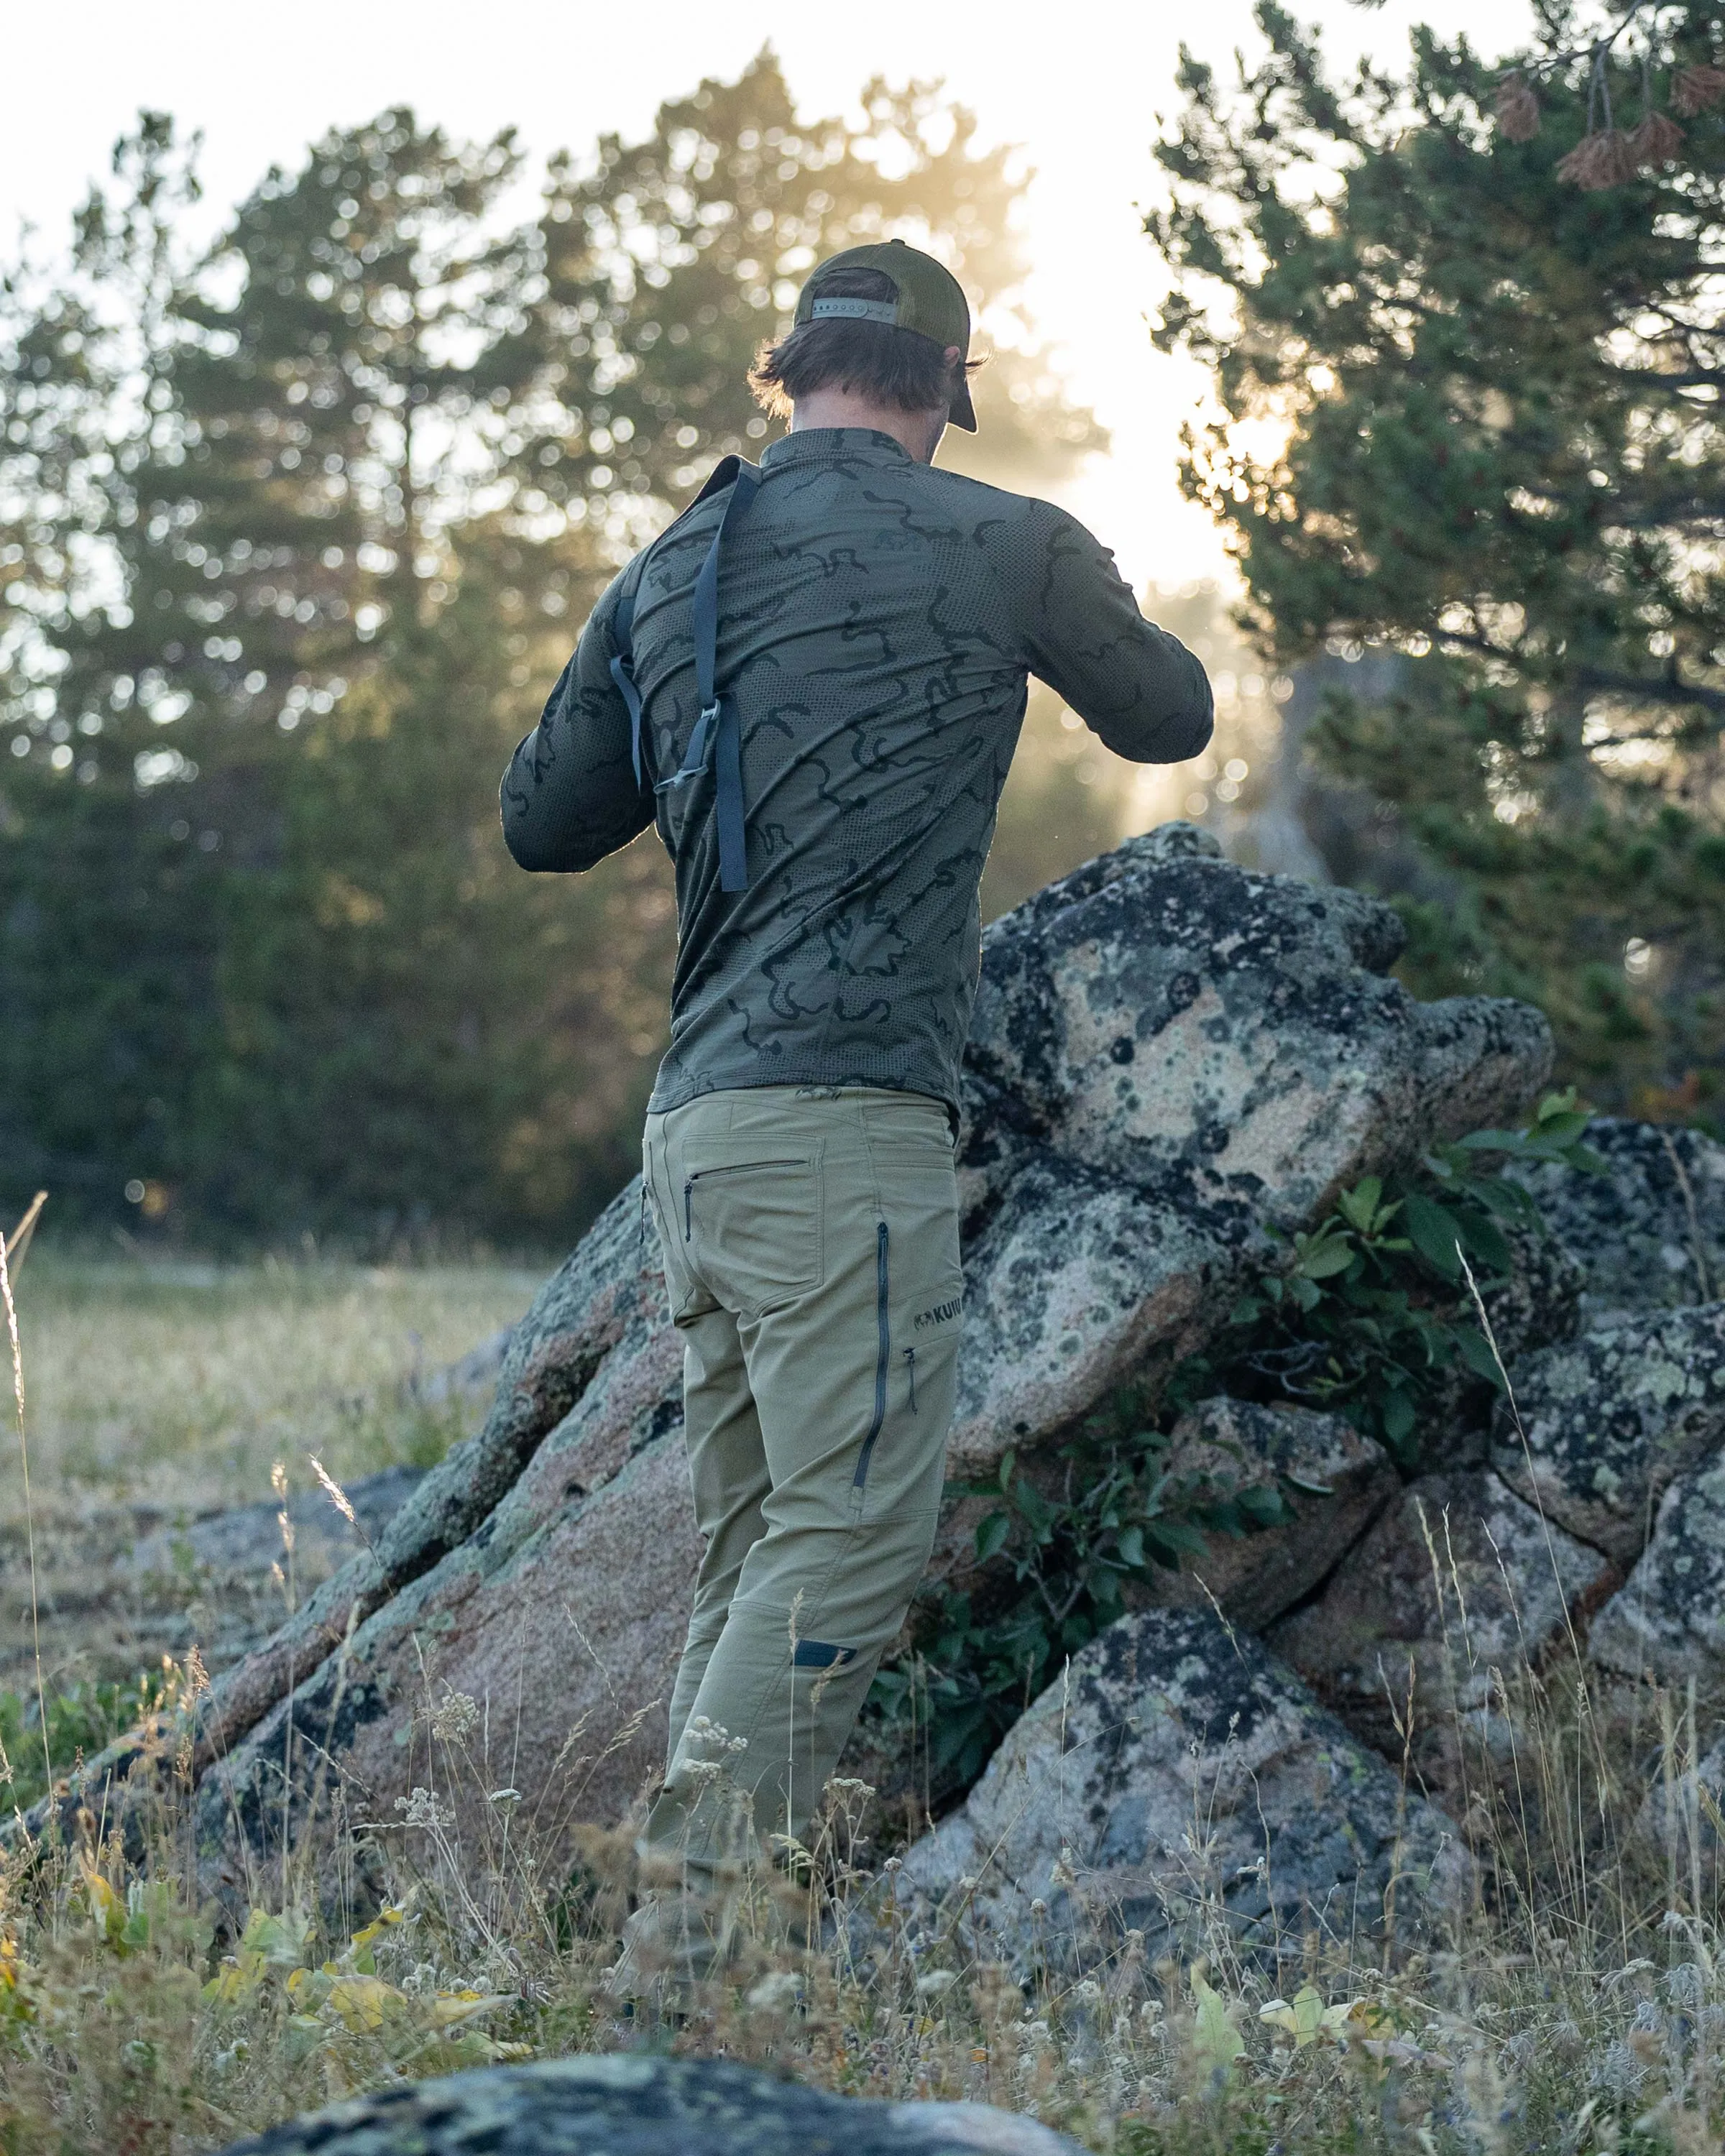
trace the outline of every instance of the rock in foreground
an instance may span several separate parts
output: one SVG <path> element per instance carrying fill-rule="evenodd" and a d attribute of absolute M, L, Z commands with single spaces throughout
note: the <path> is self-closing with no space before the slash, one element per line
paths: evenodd
<path fill-rule="evenodd" d="M 1622 1675 L 1680 1686 L 1692 1676 L 1706 1691 L 1725 1683 L 1725 1459 L 1718 1459 L 1672 1483 L 1661 1505 L 1652 1538 L 1622 1589 L 1601 1609 L 1592 1627 L 1589 1650 L 1599 1664 Z"/>
<path fill-rule="evenodd" d="M 1446 1137 L 1520 1116 L 1549 1072 L 1549 1030 L 1528 1005 L 1476 997 L 1421 1004 L 1387 974 L 1405 938 L 1392 910 L 1361 893 L 1252 874 L 1220 859 L 1213 839 L 1175 824 L 1129 842 L 1046 889 L 988 928 L 966 1060 L 967 1119 L 960 1186 L 968 1207 L 967 1317 L 949 1471 L 957 1478 L 988 1473 L 1009 1446 L 1033 1441 L 1083 1414 L 1114 1383 L 1202 1341 L 1219 1320 L 1225 1284 L 1267 1230 L 1304 1227 L 1346 1186 Z"/>
<path fill-rule="evenodd" d="M 1446 1738 L 1456 1716 L 1476 1713 L 1494 1698 L 1494 1671 L 1515 1671 L 1566 1639 L 1566 1617 L 1620 1577 L 1602 1554 L 1547 1522 L 1487 1470 L 1428 1476 L 1411 1485 L 1338 1568 L 1319 1599 L 1272 1628 L 1269 1641 L 1366 1742 L 1391 1755 L 1403 1748 L 1398 1726 L 1411 1712 L 1420 1729 Z"/>
<path fill-rule="evenodd" d="M 1590 1314 L 1653 1310 L 1707 1302 L 1725 1296 L 1725 1147 L 1699 1132 L 1601 1116 L 1589 1124 L 1585 1141 L 1605 1163 L 1604 1176 L 1584 1176 L 1553 1166 L 1518 1170 L 1559 1241 L 1584 1268 Z"/>
<path fill-rule="evenodd" d="M 1703 1461 L 1725 1443 L 1725 1302 L 1701 1307 L 1626 1315 L 1516 1365 L 1513 1378 L 1520 1429 L 1506 1401 L 1499 1404 L 1491 1461 L 1502 1480 L 1572 1533 L 1625 1563 L 1632 1563 L 1647 1540 L 1656 1502 L 1674 1477 Z"/>
<path fill-rule="evenodd" d="M 488 2068 L 397 2087 L 285 2123 L 262 2136 L 234 2145 L 228 2156 L 1081 2156 L 1076 2144 L 1034 2122 L 978 2104 L 869 2102 L 834 2097 L 728 2062 L 629 2054 L 569 2058 L 512 2068 Z"/>
<path fill-rule="evenodd" d="M 1299 1962 L 1309 1943 L 1378 1958 L 1389 1928 L 1404 1940 L 1461 1911 L 1472 1873 L 1449 1822 L 1358 1743 L 1259 1642 L 1204 1610 L 1153 1610 L 1122 1619 L 1072 1659 L 1067 1680 L 1049 1689 L 1009 1732 L 965 1805 L 909 1851 L 897 1885 L 927 1935 L 953 1932 L 966 1948 L 1006 1958 L 1025 1977 L 1043 1955 L 1059 1968 L 1092 1966 L 1131 1929 L 1142 1933 L 1146 1956 L 1217 1952 L 1210 1927 L 1225 1928 L 1235 1952 L 1271 1963 Z"/>
<path fill-rule="evenodd" d="M 1384 1449 L 1342 1418 L 1296 1407 L 1278 1409 L 1220 1397 L 1200 1404 L 1175 1425 L 1165 1465 L 1168 1476 L 1192 1484 L 1209 1502 L 1234 1499 L 1254 1491 L 1274 1491 L 1291 1517 L 1280 1524 L 1237 1537 L 1214 1534 L 1203 1558 L 1187 1557 L 1178 1572 L 1156 1571 L 1145 1586 L 1127 1590 L 1146 1606 L 1219 1607 L 1231 1621 L 1260 1630 L 1317 1586 L 1397 1495 L 1400 1481 Z"/>

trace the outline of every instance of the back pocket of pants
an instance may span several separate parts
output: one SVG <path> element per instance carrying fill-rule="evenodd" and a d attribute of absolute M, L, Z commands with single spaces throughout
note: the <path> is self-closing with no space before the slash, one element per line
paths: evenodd
<path fill-rule="evenodd" d="M 758 1307 L 818 1286 L 824 1270 L 819 1156 L 805 1154 L 739 1162 L 687 1163 L 680 1194 L 683 1235 L 701 1271 L 741 1307 Z"/>

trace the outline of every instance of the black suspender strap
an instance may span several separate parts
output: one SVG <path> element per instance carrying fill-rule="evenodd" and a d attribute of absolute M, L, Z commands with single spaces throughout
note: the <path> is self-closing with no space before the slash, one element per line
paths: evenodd
<path fill-rule="evenodd" d="M 745 807 L 741 771 L 739 717 L 733 696 L 719 692 L 716 684 L 717 578 L 722 542 L 747 512 L 760 482 L 758 469 L 739 459 L 716 531 L 698 573 L 693 593 L 692 628 L 700 711 L 680 768 L 654 788 L 659 793 L 692 783 L 712 769 L 722 891 L 732 893 L 747 889 Z M 633 675 L 632 597 L 624 595 L 614 616 L 613 632 L 616 651 L 609 670 L 630 713 L 632 758 L 638 785 L 644 782 L 643 704 Z"/>
<path fill-rule="evenodd" d="M 644 778 L 642 700 L 633 672 L 632 624 L 634 609 L 633 596 L 625 592 L 620 598 L 613 619 L 613 634 L 615 653 L 608 666 L 612 680 L 624 698 L 631 723 L 631 749 L 634 773 L 638 789 L 642 786 Z"/>

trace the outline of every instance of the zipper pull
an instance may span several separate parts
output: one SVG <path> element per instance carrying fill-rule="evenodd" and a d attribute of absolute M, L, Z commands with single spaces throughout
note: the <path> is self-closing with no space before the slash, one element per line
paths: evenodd
<path fill-rule="evenodd" d="M 685 1244 L 691 1240 L 692 1234 L 691 1198 L 693 1177 L 685 1181 L 683 1188 L 685 1221 Z"/>
<path fill-rule="evenodd" d="M 909 1379 L 909 1407 L 911 1413 L 916 1414 L 917 1410 L 915 1364 L 916 1350 L 911 1346 L 904 1350 Z"/>

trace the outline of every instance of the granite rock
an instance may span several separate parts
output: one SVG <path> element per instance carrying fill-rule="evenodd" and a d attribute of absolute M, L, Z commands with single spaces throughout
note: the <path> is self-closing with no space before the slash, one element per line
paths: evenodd
<path fill-rule="evenodd" d="M 287 2121 L 260 2136 L 233 2145 L 228 2156 L 463 2156 L 481 2149 L 490 2156 L 1081 2156 L 1076 2144 L 1034 2121 L 975 2103 L 891 2102 L 836 2097 L 730 2061 L 634 2053 L 578 2056 L 404 2082 Z"/>
<path fill-rule="evenodd" d="M 1056 882 L 988 928 L 968 1053 L 960 1188 L 967 1214 L 967 1325 L 951 1453 L 955 1477 L 986 1474 L 1005 1450 L 1073 1420 L 1123 1378 L 1154 1370 L 1203 1341 L 1243 1263 L 1265 1250 L 1265 1230 L 1305 1226 L 1343 1188 L 1446 1137 L 1517 1118 L 1549 1073 L 1549 1031 L 1530 1006 L 1475 997 L 1422 1005 L 1386 975 L 1404 938 L 1394 911 L 1363 894 L 1248 872 L 1222 860 L 1209 835 L 1178 824 L 1162 827 Z"/>
<path fill-rule="evenodd" d="M 1309 1942 L 1379 1958 L 1389 1932 L 1402 1943 L 1436 1930 L 1466 1903 L 1472 1869 L 1448 1821 L 1363 1748 L 1260 1642 L 1208 1611 L 1158 1609 L 1126 1616 L 1075 1656 L 1067 1673 L 1010 1730 L 964 1805 L 908 1851 L 895 1892 L 920 1940 L 1004 1958 L 1024 1978 L 1045 1958 L 1057 1969 L 1091 1966 L 1130 1929 L 1142 1933 L 1147 1958 L 1217 1952 L 1219 1925 L 1235 1952 L 1268 1964 L 1299 1964 Z"/>
<path fill-rule="evenodd" d="M 1259 1630 L 1312 1591 L 1399 1492 L 1400 1481 L 1384 1450 L 1342 1418 L 1296 1407 L 1271 1407 L 1219 1397 L 1191 1409 L 1174 1428 L 1164 1467 L 1168 1476 L 1191 1484 L 1208 1502 L 1227 1500 L 1250 1489 L 1275 1490 L 1292 1517 L 1277 1525 L 1235 1537 L 1212 1534 L 1205 1555 L 1184 1559 L 1178 1572 L 1158 1570 L 1127 1593 L 1132 1607 L 1218 1607 L 1232 1622 Z"/>
<path fill-rule="evenodd" d="M 1517 1414 L 1505 1400 L 1498 1407 L 1491 1461 L 1502 1479 L 1569 1532 L 1627 1565 L 1646 1542 L 1659 1497 L 1674 1477 L 1709 1457 L 1725 1443 L 1725 1301 L 1697 1307 L 1623 1314 L 1573 1341 L 1517 1363 L 1512 1372 Z"/>
<path fill-rule="evenodd" d="M 126 1573 L 141 1580 L 167 1577 L 258 1579 L 283 1558 L 280 1502 L 267 1500 L 160 1527 L 138 1540 L 123 1563 Z M 295 1492 L 286 1507 L 294 1532 L 295 1570 L 302 1584 L 316 1584 L 382 1533 L 424 1478 L 424 1469 L 399 1464 L 352 1481 L 343 1490 L 355 1516 L 351 1524 L 321 1488 Z"/>
<path fill-rule="evenodd" d="M 1702 1861 L 1712 1881 L 1717 1879 L 1722 1848 L 1721 1823 L 1725 1813 L 1725 1737 L 1721 1737 L 1694 1764 L 1685 1766 L 1680 1755 L 1668 1762 L 1661 1758 L 1636 1818 L 1635 1832 L 1645 1843 L 1663 1856 L 1678 1878 L 1689 1879 L 1692 1863 Z"/>
<path fill-rule="evenodd" d="M 1661 1502 L 1652 1536 L 1626 1582 L 1594 1619 L 1589 1650 L 1597 1663 L 1620 1674 L 1678 1686 L 1694 1677 L 1703 1690 L 1725 1683 L 1725 1458 L 1717 1457 L 1672 1481 Z"/>
<path fill-rule="evenodd" d="M 1725 1296 L 1725 1147 L 1697 1131 L 1600 1116 L 1589 1123 L 1584 1138 L 1606 1166 L 1604 1176 L 1586 1175 L 1554 1164 L 1517 1170 L 1553 1231 L 1585 1270 L 1589 1311 L 1651 1310 L 1706 1302 Z"/>
<path fill-rule="evenodd" d="M 1337 1568 L 1319 1598 L 1271 1628 L 1268 1642 L 1361 1737 L 1383 1752 L 1399 1754 L 1409 1699 L 1419 1727 L 1443 1738 L 1457 1715 L 1477 1714 L 1494 1699 L 1494 1672 L 1535 1663 L 1566 1636 L 1568 1618 L 1620 1578 L 1604 1555 L 1547 1522 L 1487 1470 L 1430 1476 L 1410 1485 Z"/>

